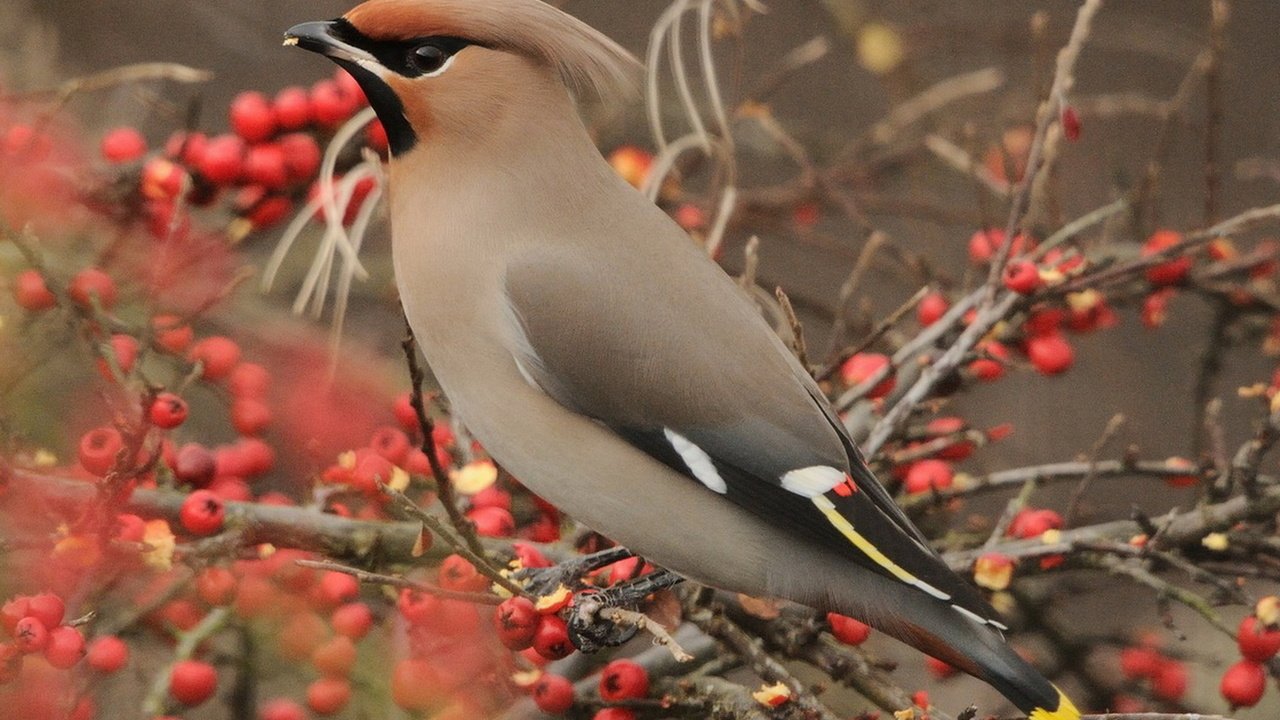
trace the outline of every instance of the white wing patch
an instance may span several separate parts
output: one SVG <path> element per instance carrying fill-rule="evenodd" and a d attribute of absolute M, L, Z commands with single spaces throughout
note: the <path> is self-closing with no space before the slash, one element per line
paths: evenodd
<path fill-rule="evenodd" d="M 791 492 L 806 498 L 811 498 L 825 494 L 844 482 L 847 478 L 846 473 L 842 470 L 829 466 L 811 466 L 786 472 L 781 478 L 782 487 Z"/>
<path fill-rule="evenodd" d="M 683 436 L 669 429 L 663 428 L 664 435 L 693 475 L 708 488 L 720 494 L 727 494 L 727 485 L 717 470 L 710 456 L 703 450 Z"/>

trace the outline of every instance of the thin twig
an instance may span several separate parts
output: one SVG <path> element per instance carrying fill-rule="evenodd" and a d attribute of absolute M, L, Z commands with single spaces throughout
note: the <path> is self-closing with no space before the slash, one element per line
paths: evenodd
<path fill-rule="evenodd" d="M 402 577 L 368 571 L 334 562 L 300 559 L 293 562 L 299 566 L 323 571 L 336 572 L 352 576 L 361 583 L 377 584 L 402 589 L 407 589 L 451 600 L 456 600 L 485 605 L 499 605 L 504 598 L 488 593 L 456 591 Z"/>

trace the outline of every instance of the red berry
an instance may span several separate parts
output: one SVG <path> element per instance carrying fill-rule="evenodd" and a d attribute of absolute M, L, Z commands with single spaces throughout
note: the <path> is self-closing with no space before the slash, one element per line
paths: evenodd
<path fill-rule="evenodd" d="M 56 297 L 48 288 L 40 271 L 29 269 L 21 272 L 14 278 L 13 291 L 15 300 L 19 306 L 28 311 L 37 312 L 55 307 L 57 303 Z"/>
<path fill-rule="evenodd" d="M 515 520 L 511 512 L 501 507 L 482 506 L 473 508 L 466 513 L 466 517 L 472 522 L 478 535 L 486 537 L 509 537 L 515 534 Z"/>
<path fill-rule="evenodd" d="M 186 420 L 188 413 L 188 407 L 186 402 L 176 394 L 168 392 L 164 392 L 157 395 L 148 410 L 148 419 L 151 424 L 163 429 L 171 429 L 179 426 Z"/>
<path fill-rule="evenodd" d="M 534 686 L 532 695 L 535 703 L 542 712 L 554 714 L 561 714 L 567 712 L 573 705 L 575 700 L 573 684 L 563 676 L 547 673 L 540 678 Z"/>
<path fill-rule="evenodd" d="M 1036 538 L 1051 529 L 1061 529 L 1064 524 L 1063 518 L 1055 511 L 1048 509 L 1035 509 L 1027 508 L 1018 512 L 1011 521 L 1007 531 L 1008 536 L 1024 539 Z"/>
<path fill-rule="evenodd" d="M 1152 679 L 1152 691 L 1155 696 L 1165 701 L 1172 702 L 1178 701 L 1185 695 L 1189 682 L 1189 674 L 1185 665 L 1178 661 L 1164 658 L 1160 663 Z"/>
<path fill-rule="evenodd" d="M 348 677 L 357 660 L 357 650 L 352 639 L 342 635 L 337 635 L 320 644 L 311 654 L 311 663 L 320 673 L 328 677 L 335 677 L 339 678 Z"/>
<path fill-rule="evenodd" d="M 441 600 L 437 596 L 407 588 L 401 590 L 397 600 L 397 609 L 405 620 L 412 625 L 423 625 L 430 622 L 440 610 Z"/>
<path fill-rule="evenodd" d="M 626 708 L 616 707 L 608 707 L 598 711 L 592 716 L 592 720 L 636 720 L 636 714 L 631 710 Z"/>
<path fill-rule="evenodd" d="M 376 493 L 379 486 L 390 482 L 395 471 L 395 466 L 387 459 L 374 453 L 370 453 L 357 461 L 356 467 L 352 475 L 352 483 L 354 487 L 366 493 Z"/>
<path fill-rule="evenodd" d="M 936 459 L 924 459 L 914 463 L 908 468 L 904 483 L 905 490 L 910 494 L 924 493 L 933 490 L 943 490 L 951 487 L 954 477 L 954 472 L 949 463 Z"/>
<path fill-rule="evenodd" d="M 203 363 L 202 378 L 206 380 L 219 380 L 229 375 L 240 359 L 240 348 L 233 340 L 220 336 L 211 336 L 196 342 L 191 348 L 188 354 L 188 359 L 193 362 L 199 362 Z"/>
<path fill-rule="evenodd" d="M 184 352 L 193 340 L 194 334 L 192 328 L 175 315 L 157 315 L 152 320 L 152 327 L 155 345 L 164 351 L 174 354 L 179 354 Z"/>
<path fill-rule="evenodd" d="M 338 712 L 348 704 L 351 694 L 351 687 L 348 681 L 340 678 L 321 678 L 311 683 L 308 687 L 306 693 L 308 707 L 314 712 L 321 715 L 328 715 Z"/>
<path fill-rule="evenodd" d="M 256 91 L 246 91 L 238 94 L 232 101 L 229 111 L 230 125 L 237 135 L 251 143 L 259 143 L 268 139 L 276 132 L 277 122 L 270 102 L 264 94 Z"/>
<path fill-rule="evenodd" d="M 134 161 L 145 155 L 147 151 L 147 144 L 145 139 L 137 129 L 130 127 L 120 127 L 107 132 L 102 138 L 100 148 L 102 156 L 108 161 L 114 163 L 125 163 Z"/>
<path fill-rule="evenodd" d="M 270 375 L 266 368 L 255 363 L 243 362 L 236 366 L 229 376 L 227 384 L 228 389 L 235 398 L 240 399 L 248 398 L 257 399 L 263 399 L 267 393 L 270 381 Z"/>
<path fill-rule="evenodd" d="M 141 542 L 145 534 L 145 522 L 137 515 L 124 513 L 117 515 L 112 528 L 113 538 L 125 542 Z"/>
<path fill-rule="evenodd" d="M 867 640 L 871 631 L 871 627 L 853 618 L 835 613 L 827 613 L 827 621 L 831 628 L 832 633 L 840 642 L 850 645 L 859 645 Z"/>
<path fill-rule="evenodd" d="M 288 183 L 289 178 L 284 151 L 279 145 L 269 143 L 252 146 L 245 157 L 243 172 L 245 181 L 259 185 L 269 190 L 280 190 Z"/>
<path fill-rule="evenodd" d="M 126 376 L 132 372 L 139 352 L 139 344 L 135 338 L 129 335 L 115 334 L 109 340 L 110 353 L 121 373 Z M 102 377 L 109 382 L 115 382 L 115 377 L 105 357 L 97 359 L 97 368 Z"/>
<path fill-rule="evenodd" d="M 244 217 L 250 222 L 254 229 L 263 229 L 275 226 L 284 220 L 293 211 L 293 203 L 291 199 L 282 195 L 273 195 L 265 198 L 254 206 Z"/>
<path fill-rule="evenodd" d="M 406 392 L 396 397 L 393 404 L 392 411 L 397 421 L 406 432 L 416 432 L 420 429 L 416 413 L 412 405 L 410 393 Z"/>
<path fill-rule="evenodd" d="M 144 197 L 150 200 L 165 201 L 171 202 L 180 196 L 187 184 L 189 177 L 186 171 L 175 163 L 165 159 L 156 157 L 146 162 L 143 167 L 140 182 L 140 188 Z"/>
<path fill-rule="evenodd" d="M 45 592 L 29 597 L 26 614 L 38 619 L 48 628 L 54 628 L 62 624 L 65 616 L 65 604 L 61 597 L 52 593 Z"/>
<path fill-rule="evenodd" d="M 216 463 L 214 454 L 198 443 L 188 443 L 179 450 L 172 468 L 174 473 L 178 480 L 196 487 L 203 487 L 212 481 L 217 471 Z"/>
<path fill-rule="evenodd" d="M 176 131 L 166 140 L 165 153 L 169 158 L 179 161 L 189 167 L 197 167 L 201 162 L 208 144 L 208 138 L 204 133 L 196 132 Z"/>
<path fill-rule="evenodd" d="M 978 351 L 990 357 L 984 357 L 970 363 L 968 367 L 975 377 L 984 381 L 993 381 L 1003 376 L 1005 371 L 1005 362 L 1008 357 L 1008 350 L 1004 345 L 993 340 L 984 342 L 978 346 Z"/>
<path fill-rule="evenodd" d="M 412 447 L 407 435 L 396 427 L 384 426 L 375 431 L 368 445 L 378 454 L 397 465 L 402 465 Z"/>
<path fill-rule="evenodd" d="M 890 366 L 891 361 L 888 356 L 877 353 L 857 353 L 841 364 L 840 372 L 845 384 L 853 386 L 860 385 Z M 896 384 L 896 379 L 891 370 L 884 378 L 867 393 L 867 398 L 880 398 L 891 392 Z"/>
<path fill-rule="evenodd" d="M 923 298 L 917 308 L 917 321 L 923 327 L 927 327 L 938 321 L 948 311 L 950 306 L 945 296 L 939 292 L 931 292 Z"/>
<path fill-rule="evenodd" d="M 117 672 L 129 661 L 129 650 L 127 644 L 117 636 L 111 635 L 98 637 L 89 645 L 86 658 L 89 667 L 98 672 L 106 674 Z"/>
<path fill-rule="evenodd" d="M 78 448 L 78 459 L 82 467 L 92 474 L 100 477 L 105 476 L 115 463 L 117 455 L 124 446 L 123 438 L 115 428 L 109 427 L 103 427 L 88 431 L 82 436 Z"/>
<path fill-rule="evenodd" d="M 1034 292 L 1041 285 L 1039 271 L 1035 263 L 1027 260 L 1017 260 L 1011 262 L 1006 266 L 1003 277 L 1004 285 L 1011 291 L 1024 295 Z"/>
<path fill-rule="evenodd" d="M 1154 285 L 1170 285 L 1182 282 L 1190 271 L 1192 264 L 1191 258 L 1183 256 L 1175 258 L 1148 268 L 1146 272 L 1146 279 Z M 1145 258 L 1156 255 L 1169 248 L 1180 243 L 1184 239 L 1180 233 L 1169 230 L 1158 230 L 1149 237 L 1143 245 L 1141 251 L 1141 256 Z"/>
<path fill-rule="evenodd" d="M 86 309 L 93 307 L 93 297 L 103 310 L 108 311 L 114 307 L 118 298 L 118 293 L 114 282 L 108 274 L 94 266 L 82 270 L 73 277 L 68 287 L 68 296 L 78 305 Z"/>
<path fill-rule="evenodd" d="M 200 161 L 195 168 L 207 181 L 215 185 L 229 185 L 237 181 L 242 174 L 245 149 L 244 141 L 234 135 L 221 135 L 209 140 L 205 146 Z"/>
<path fill-rule="evenodd" d="M 484 576 L 479 574 L 471 562 L 456 554 L 451 554 L 443 560 L 438 571 L 438 581 L 441 586 L 447 589 L 461 591 L 481 592 L 487 589 L 490 581 Z"/>
<path fill-rule="evenodd" d="M 500 642 L 509 649 L 519 651 L 531 646 L 541 618 L 533 602 L 523 597 L 514 597 L 503 601 L 496 609 L 493 621 Z"/>
<path fill-rule="evenodd" d="M 48 643 L 49 635 L 46 625 L 37 618 L 30 616 L 22 618 L 17 622 L 13 632 L 16 648 L 23 653 L 31 653 L 38 652 L 44 649 Z"/>
<path fill-rule="evenodd" d="M 1241 654 L 1245 659 L 1260 663 L 1268 661 L 1280 651 L 1280 629 L 1272 629 L 1261 623 L 1253 616 L 1246 616 L 1238 626 L 1237 641 Z"/>
<path fill-rule="evenodd" d="M 220 566 L 210 566 L 200 571 L 195 580 L 197 595 L 206 603 L 213 606 L 222 606 L 229 605 L 235 598 L 238 587 L 238 582 L 231 570 Z"/>
<path fill-rule="evenodd" d="M 197 535 L 209 535 L 217 532 L 222 528 L 225 517 L 225 506 L 222 500 L 209 490 L 196 490 L 185 499 L 180 509 L 179 517 L 182 525 L 187 531 Z"/>
<path fill-rule="evenodd" d="M 957 672 L 956 668 L 942 660 L 929 656 L 925 656 L 925 662 L 927 670 L 937 679 L 945 679 L 954 676 Z"/>
<path fill-rule="evenodd" d="M 477 493 L 470 498 L 471 506 L 474 508 L 495 507 L 510 511 L 512 507 L 512 499 L 511 494 L 495 485 L 491 485 Z"/>
<path fill-rule="evenodd" d="M 1041 373 L 1045 375 L 1055 375 L 1067 371 L 1074 363 L 1074 352 L 1071 346 L 1060 333 L 1029 337 L 1026 342 L 1027 354 L 1033 366 Z"/>
<path fill-rule="evenodd" d="M 632 660 L 621 659 L 610 662 L 602 669 L 599 686 L 600 697 L 608 702 L 646 697 L 649 690 L 649 678 L 645 668 Z"/>
<path fill-rule="evenodd" d="M 521 568 L 543 568 L 551 566 L 551 562 L 537 547 L 521 542 L 512 543 L 512 549 L 516 556 Z"/>
<path fill-rule="evenodd" d="M 328 606 L 335 607 L 358 597 L 360 592 L 359 581 L 351 575 L 344 573 L 329 571 L 321 576 L 318 587 L 319 597 Z"/>
<path fill-rule="evenodd" d="M 972 263 L 980 265 L 990 262 L 1004 242 L 1006 235 L 1003 229 L 992 228 L 975 232 L 969 242 L 969 256 Z M 1029 248 L 1030 243 L 1025 235 L 1019 234 L 1014 239 L 1011 245 L 1009 257 L 1016 258 Z"/>
<path fill-rule="evenodd" d="M 85 648 L 85 638 L 77 628 L 63 625 L 55 627 L 49 631 L 49 638 L 44 650 L 45 659 L 54 667 L 60 669 L 67 669 L 73 666 L 84 656 Z"/>
<path fill-rule="evenodd" d="M 286 130 L 295 130 L 305 127 L 311 120 L 311 110 L 310 103 L 306 89 L 299 86 L 290 86 L 279 91 L 274 98 L 273 107 L 275 117 L 280 128 Z"/>
<path fill-rule="evenodd" d="M 388 137 L 385 129 L 379 120 L 375 120 L 368 125 L 365 132 L 366 142 L 369 148 L 380 154 L 384 154 L 388 148 Z"/>
<path fill-rule="evenodd" d="M 276 698 L 266 703 L 259 712 L 258 720 L 306 720 L 306 711 L 295 701 L 285 698 Z"/>
<path fill-rule="evenodd" d="M 319 145 L 312 136 L 302 133 L 293 133 L 281 137 L 278 142 L 284 154 L 286 167 L 290 182 L 297 183 L 310 180 L 316 176 L 321 164 L 323 155 Z"/>
<path fill-rule="evenodd" d="M 336 608 L 330 618 L 330 623 L 336 633 L 358 640 L 364 637 L 370 630 L 374 621 L 373 614 L 368 605 L 362 602 L 351 602 Z"/>
<path fill-rule="evenodd" d="M 217 673 L 211 664 L 195 660 L 183 660 L 175 663 L 170 672 L 168 693 L 177 701 L 188 706 L 194 706 L 202 703 L 214 694 L 217 684 Z"/>
<path fill-rule="evenodd" d="M 272 411 L 266 403 L 260 400 L 252 398 L 238 398 L 231 404 L 231 422 L 238 434 L 246 436 L 254 436 L 260 434 L 268 428 L 272 420 Z"/>
<path fill-rule="evenodd" d="M 558 615 L 540 615 L 533 641 L 533 647 L 539 655 L 550 660 L 559 660 L 571 654 L 575 649 L 568 636 L 567 625 Z"/>
<path fill-rule="evenodd" d="M 1266 685 L 1266 672 L 1261 664 L 1248 660 L 1242 660 L 1228 668 L 1223 675 L 1220 684 L 1220 692 L 1233 708 L 1252 707 L 1260 701 L 1264 693 Z"/>
<path fill-rule="evenodd" d="M 1081 132 L 1081 121 L 1078 113 L 1075 108 L 1069 105 L 1064 105 L 1061 110 L 1060 115 L 1060 123 L 1062 127 L 1063 137 L 1069 141 L 1073 142 L 1079 139 Z"/>
<path fill-rule="evenodd" d="M 322 80 L 313 85 L 310 91 L 310 100 L 314 121 L 325 128 L 333 128 L 345 121 L 350 115 L 349 106 L 336 83 L 330 80 Z"/>
<path fill-rule="evenodd" d="M 12 635 L 15 631 L 18 622 L 29 615 L 30 598 L 26 596 L 18 596 L 6 602 L 0 609 L 0 623 L 6 632 Z"/>

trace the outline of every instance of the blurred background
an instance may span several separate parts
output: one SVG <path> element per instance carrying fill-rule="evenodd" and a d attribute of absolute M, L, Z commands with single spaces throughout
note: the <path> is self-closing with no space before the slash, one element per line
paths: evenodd
<path fill-rule="evenodd" d="M 819 166 L 833 162 L 899 103 L 938 81 L 969 71 L 995 67 L 1005 78 L 1000 88 L 953 103 L 926 128 L 979 149 L 998 147 L 1029 122 L 1079 4 L 1052 0 L 774 0 L 767 15 L 751 19 L 736 50 L 724 52 L 721 74 L 731 99 L 768 85 L 788 52 L 816 38 L 827 38 L 831 51 L 770 84 L 767 101 L 774 115 Z M 284 0 L 254 3 L 223 0 L 6 0 L 0 10 L 0 81 L 8 91 L 48 88 L 71 77 L 129 63 L 169 60 L 214 72 L 207 85 L 165 87 L 163 102 L 132 89 L 81 95 L 70 106 L 90 133 L 123 124 L 137 125 L 159 144 L 173 128 L 191 122 L 210 130 L 225 128 L 227 103 L 242 90 L 274 91 L 328 76 L 333 69 L 313 56 L 280 47 L 281 32 L 296 22 L 340 15 L 348 2 Z M 1119 328 L 1078 337 L 1074 371 L 1055 379 L 1025 371 L 965 394 L 956 408 L 980 427 L 1011 422 L 1014 436 L 978 454 L 967 469 L 975 473 L 1073 458 L 1093 446 L 1114 413 L 1129 418 L 1113 448 L 1136 445 L 1144 458 L 1191 454 L 1198 415 L 1190 398 L 1212 338 L 1214 309 L 1187 293 L 1173 301 L 1165 326 L 1146 330 L 1132 307 L 1118 307 Z M 903 252 L 924 257 L 939 283 L 955 289 L 972 279 L 965 248 L 975 228 L 1004 224 L 1004 215 L 969 179 L 926 151 L 916 139 L 875 154 L 849 174 L 849 188 L 872 224 L 888 233 Z M 1227 29 L 1221 79 L 1219 218 L 1277 200 L 1278 179 L 1239 171 L 1241 161 L 1280 158 L 1280 2 L 1237 0 Z M 1093 96 L 1126 94 L 1157 101 L 1171 97 L 1208 41 L 1209 3 L 1205 0 L 1125 0 L 1104 6 L 1078 67 L 1074 103 Z M 807 208 L 803 222 L 744 219 L 731 225 L 721 260 L 729 271 L 739 271 L 748 236 L 760 238 L 758 278 L 762 287 L 784 287 L 796 304 L 809 342 L 820 358 L 828 345 L 839 289 L 855 263 L 866 237 L 834 207 Z M 1055 218 L 1066 221 L 1107 203 L 1140 178 L 1156 146 L 1159 120 L 1146 112 L 1084 114 L 1081 138 L 1065 147 L 1055 181 Z M 370 387 L 384 393 L 404 386 L 385 225 L 371 235 L 371 281 L 358 286 L 342 349 L 344 364 L 360 368 Z M 1183 120 L 1173 123 L 1155 213 L 1159 225 L 1186 230 L 1204 226 L 1204 89 L 1195 85 Z M 1236 387 L 1269 380 L 1276 360 L 1260 351 L 1261 327 L 1233 326 L 1211 391 L 1222 398 L 1227 447 L 1236 447 L 1253 430 L 1254 406 L 1236 396 Z M 288 281 L 264 298 L 246 285 L 236 311 L 213 321 L 254 323 L 238 329 L 266 347 L 304 336 L 321 343 L 328 326 L 288 315 L 293 289 Z M 664 0 L 569 0 L 561 5 L 642 56 Z M 918 278 L 880 259 L 850 302 L 853 334 L 893 310 L 919 288 Z M 1195 496 L 1150 479 L 1099 489 L 1085 508 L 1088 520 L 1126 517 L 1135 503 L 1156 514 L 1192 502 Z M 1073 613 L 1098 631 L 1161 625 L 1149 591 L 1078 595 Z M 787 184 L 798 172 L 785 151 L 764 134 L 747 129 L 740 137 L 743 191 Z M 629 144 L 652 148 L 642 105 L 591 110 L 603 150 Z M 1176 647 L 1219 670 L 1235 656 L 1227 641 L 1198 631 L 1194 617 L 1175 609 L 1176 622 L 1192 639 Z M 903 56 L 888 73 L 868 67 L 866 25 L 888 27 Z M 1189 703 L 1216 708 L 1216 672 L 1196 677 Z M 268 231 L 246 239 L 248 252 L 261 261 L 275 242 Z M 1273 697 L 1241 718 L 1274 717 L 1280 706 Z M 1070 487 L 1045 490 L 1040 503 L 1060 502 Z M 934 701 L 973 701 L 968 685 L 953 699 L 938 691 Z"/>

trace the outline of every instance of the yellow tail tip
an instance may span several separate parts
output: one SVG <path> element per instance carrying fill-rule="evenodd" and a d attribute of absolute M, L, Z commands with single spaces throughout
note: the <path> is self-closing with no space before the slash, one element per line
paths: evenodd
<path fill-rule="evenodd" d="M 1080 712 L 1066 695 L 1059 688 L 1058 693 L 1058 703 L 1056 709 L 1036 708 L 1029 714 L 1029 720 L 1079 720 L 1081 716 Z"/>

